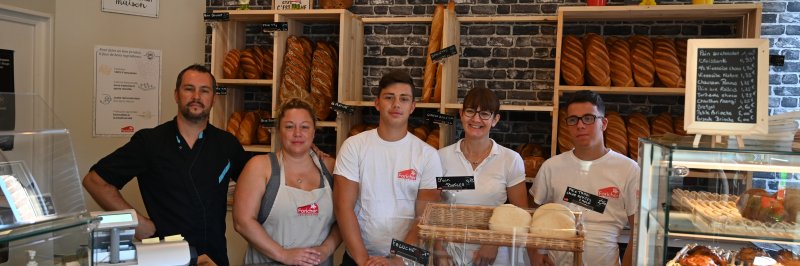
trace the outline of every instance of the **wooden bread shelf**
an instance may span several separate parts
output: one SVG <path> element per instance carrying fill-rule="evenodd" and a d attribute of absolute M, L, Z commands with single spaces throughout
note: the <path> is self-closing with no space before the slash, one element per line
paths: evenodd
<path fill-rule="evenodd" d="M 501 23 L 526 22 L 548 22 L 553 23 L 557 22 L 557 16 L 479 16 L 471 16 L 467 17 L 461 17 L 457 18 L 459 22 L 466 23 L 492 23 L 496 22 Z M 369 18 L 362 18 L 362 21 L 366 24 L 401 23 L 428 23 L 432 22 L 432 17 L 428 16 L 419 16 L 417 17 L 391 17 Z"/>
<path fill-rule="evenodd" d="M 269 145 L 243 145 L 244 150 L 250 152 L 254 152 L 265 153 L 272 152 L 272 147 Z"/>
<path fill-rule="evenodd" d="M 650 87 L 620 87 L 598 86 L 567 86 L 561 85 L 557 90 L 561 95 L 565 92 L 573 92 L 581 90 L 589 90 L 603 94 L 624 94 L 647 95 L 672 95 L 681 96 L 685 94 L 685 88 L 672 88 Z"/>
<path fill-rule="evenodd" d="M 223 86 L 269 86 L 273 85 L 273 80 L 269 79 L 218 79 L 216 84 Z"/>
<path fill-rule="evenodd" d="M 541 106 L 515 105 L 511 105 L 501 104 L 499 110 L 502 111 L 523 111 L 546 112 L 551 112 L 554 108 L 551 106 Z M 449 103 L 444 105 L 444 109 L 461 109 L 463 105 L 460 103 Z"/>

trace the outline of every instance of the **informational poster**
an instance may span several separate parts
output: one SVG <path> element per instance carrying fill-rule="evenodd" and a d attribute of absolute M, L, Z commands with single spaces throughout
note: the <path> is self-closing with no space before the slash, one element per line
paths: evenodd
<path fill-rule="evenodd" d="M 161 51 L 133 48 L 102 46 L 95 46 L 95 91 L 93 136 L 127 136 L 142 128 L 151 128 L 157 126 L 160 113 L 161 57 Z"/>
<path fill-rule="evenodd" d="M 158 17 L 159 9 L 159 0 L 102 0 L 102 5 L 101 10 L 104 12 L 108 12 L 125 14 L 141 16 L 152 17 Z"/>

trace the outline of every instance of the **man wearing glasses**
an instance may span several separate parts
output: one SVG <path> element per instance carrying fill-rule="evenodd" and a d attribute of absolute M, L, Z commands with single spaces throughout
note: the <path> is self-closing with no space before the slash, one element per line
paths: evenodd
<path fill-rule="evenodd" d="M 599 95 L 591 91 L 583 90 L 572 95 L 567 102 L 567 122 L 569 136 L 574 144 L 575 148 L 548 159 L 541 167 L 530 190 L 536 207 L 548 203 L 557 203 L 565 205 L 574 211 L 582 211 L 585 234 L 585 249 L 583 259 L 584 265 L 620 265 L 617 238 L 625 225 L 633 226 L 634 215 L 638 206 L 639 182 L 639 168 L 636 162 L 606 147 L 604 143 L 603 132 L 607 126 L 608 120 L 604 118 L 605 108 L 602 100 Z M 572 265 L 572 253 L 539 251 L 532 260 L 533 265 Z M 570 195 L 583 194 L 595 199 L 592 204 L 577 204 Z M 631 265 L 632 245 L 628 245 L 621 265 Z M 567 194 L 568 189 L 573 193 Z"/>

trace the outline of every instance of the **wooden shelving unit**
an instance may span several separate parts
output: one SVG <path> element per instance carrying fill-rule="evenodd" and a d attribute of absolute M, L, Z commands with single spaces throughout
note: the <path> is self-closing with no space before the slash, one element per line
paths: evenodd
<path fill-rule="evenodd" d="M 561 48 L 565 24 L 576 22 L 602 22 L 611 21 L 623 23 L 634 21 L 691 21 L 714 20 L 729 20 L 736 21 L 736 35 L 740 38 L 760 38 L 761 15 L 762 7 L 760 3 L 754 4 L 687 5 L 628 6 L 589 7 L 585 6 L 559 7 L 557 18 L 557 30 L 555 79 L 552 112 L 553 116 L 551 142 L 551 156 L 557 154 L 558 116 L 560 97 L 565 93 L 581 90 L 591 90 L 604 94 L 662 95 L 685 95 L 685 88 L 662 88 L 628 87 L 576 86 L 566 86 L 560 84 L 560 74 Z"/>

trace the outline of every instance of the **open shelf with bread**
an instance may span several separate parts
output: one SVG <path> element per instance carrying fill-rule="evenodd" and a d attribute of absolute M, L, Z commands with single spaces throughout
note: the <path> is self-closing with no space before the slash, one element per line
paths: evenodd
<path fill-rule="evenodd" d="M 351 117 L 347 115 L 339 115 L 331 109 L 331 102 L 347 98 L 339 94 L 362 87 L 361 71 L 363 34 L 363 25 L 360 18 L 345 10 L 219 10 L 214 12 L 228 12 L 229 21 L 213 22 L 211 63 L 212 73 L 219 78 L 218 85 L 229 89 L 223 95 L 219 95 L 211 116 L 211 124 L 225 129 L 233 115 L 246 109 L 243 88 L 259 88 L 268 93 L 268 111 L 260 114 L 257 124 L 263 119 L 274 117 L 283 98 L 300 97 L 307 99 L 316 108 L 319 128 L 333 128 L 338 136 L 341 128 L 349 128 Z M 231 70 L 233 63 L 226 61 L 235 48 L 243 53 L 259 45 L 252 45 L 252 41 L 269 43 L 262 48 L 268 52 L 260 59 L 261 75 L 248 75 L 244 58 L 241 54 L 237 60 L 240 71 Z M 269 152 L 277 148 L 274 133 L 269 141 L 255 146 L 245 145 L 246 151 Z M 337 148 L 345 138 L 336 137 Z M 330 30 L 317 32 L 320 27 Z"/>
<path fill-rule="evenodd" d="M 742 148 L 735 144 L 721 145 L 702 140 L 698 146 L 693 146 L 693 136 L 677 137 L 645 138 L 641 143 L 642 153 L 639 157 L 642 171 L 641 190 L 642 195 L 635 229 L 638 245 L 636 265 L 675 265 L 671 263 L 689 260 L 692 252 L 681 251 L 674 255 L 667 251 L 668 245 L 676 240 L 704 245 L 713 251 L 708 256 L 718 255 L 730 265 L 755 265 L 741 263 L 748 260 L 743 255 L 754 251 L 766 258 L 770 257 L 783 265 L 791 265 L 775 254 L 778 250 L 770 250 L 764 247 L 780 245 L 796 245 L 800 232 L 797 219 L 800 208 L 800 189 L 780 184 L 764 189 L 754 189 L 752 174 L 766 175 L 771 174 L 793 176 L 800 174 L 800 153 L 775 146 L 751 146 L 746 143 Z M 703 178 L 702 184 L 685 182 L 690 177 Z M 791 255 L 792 262 L 799 262 L 797 255 Z"/>
<path fill-rule="evenodd" d="M 683 96 L 685 92 L 685 77 L 686 67 L 686 36 L 673 40 L 673 36 L 647 36 L 643 35 L 621 36 L 603 36 L 593 33 L 587 33 L 583 36 L 568 35 L 567 27 L 595 22 L 600 23 L 613 23 L 617 26 L 639 23 L 646 21 L 671 21 L 682 22 L 705 21 L 718 21 L 731 24 L 735 30 L 728 38 L 759 38 L 761 23 L 761 3 L 751 4 L 681 5 L 588 7 L 589 6 L 559 7 L 558 15 L 554 88 L 551 148 L 551 156 L 559 153 L 559 140 L 558 136 L 560 103 L 564 94 L 584 90 L 590 90 L 603 94 L 656 96 Z M 689 38 L 710 38 L 693 35 Z"/>

